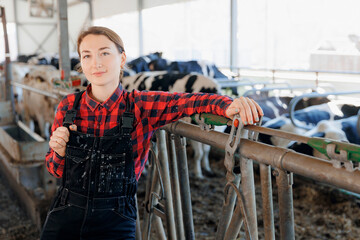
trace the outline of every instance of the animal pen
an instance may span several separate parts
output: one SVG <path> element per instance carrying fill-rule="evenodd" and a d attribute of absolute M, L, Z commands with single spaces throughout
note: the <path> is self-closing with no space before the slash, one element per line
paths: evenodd
<path fill-rule="evenodd" d="M 356 193 L 360 192 L 358 164 L 360 157 L 360 146 L 315 138 L 311 139 L 280 131 L 267 129 L 258 126 L 232 127 L 231 135 L 214 131 L 207 131 L 198 126 L 187 123 L 180 120 L 164 127 L 156 133 L 156 147 L 152 154 L 146 188 L 144 222 L 142 233 L 138 232 L 138 236 L 142 235 L 142 239 L 149 239 L 151 225 L 156 229 L 159 239 L 166 239 L 162 221 L 166 222 L 166 231 L 168 239 L 194 239 L 194 232 L 186 153 L 185 146 L 185 137 L 208 144 L 214 147 L 225 150 L 225 160 L 227 184 L 224 189 L 224 201 L 216 235 L 216 239 L 236 239 L 242 226 L 246 234 L 246 239 L 258 239 L 253 166 L 254 162 L 260 166 L 263 218 L 265 233 L 265 239 L 275 239 L 274 219 L 272 193 L 271 174 L 275 176 L 278 189 L 278 201 L 280 212 L 280 239 L 295 239 L 292 191 L 293 174 L 304 176 L 319 182 L 326 183 Z M 268 145 L 255 141 L 259 132 L 308 143 L 325 153 L 330 157 L 329 161 L 297 153 L 291 150 Z M 208 115 L 199 119 L 209 119 Z M 224 122 L 227 120 L 216 120 L 215 122 Z M 238 153 L 238 157 L 233 156 Z"/>

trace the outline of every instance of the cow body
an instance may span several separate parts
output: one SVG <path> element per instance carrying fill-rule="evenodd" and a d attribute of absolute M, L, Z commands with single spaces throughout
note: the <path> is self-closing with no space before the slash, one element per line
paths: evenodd
<path fill-rule="evenodd" d="M 139 73 L 135 75 L 122 78 L 122 84 L 124 88 L 130 91 L 134 89 L 140 90 L 157 91 L 180 92 L 194 93 L 198 92 L 211 93 L 220 93 L 220 88 L 216 81 L 210 78 L 197 74 L 184 74 L 162 71 L 160 72 L 147 72 Z M 209 176 L 213 175 L 209 162 L 208 156 L 210 151 L 210 146 L 190 140 L 189 142 L 194 150 L 194 172 L 196 177 L 203 178 L 203 172 L 201 167 L 203 167 L 205 174 Z M 184 121 L 190 122 L 189 118 Z"/>

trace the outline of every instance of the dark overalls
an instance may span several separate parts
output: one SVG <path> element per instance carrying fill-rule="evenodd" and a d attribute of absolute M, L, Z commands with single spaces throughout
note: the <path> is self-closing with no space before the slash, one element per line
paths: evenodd
<path fill-rule="evenodd" d="M 64 240 L 77 239 L 135 239 L 136 212 L 135 195 L 137 188 L 137 183 L 134 170 L 134 164 L 132 151 L 131 136 L 132 125 L 134 116 L 129 111 L 129 104 L 127 98 L 125 113 L 118 119 L 119 125 L 105 132 L 104 136 L 100 137 L 75 131 L 70 131 L 70 135 L 66 150 L 65 164 L 61 186 L 47 216 L 40 239 L 60 239 Z M 76 94 L 73 108 L 67 111 L 64 120 L 64 126 L 68 126 L 74 123 L 75 118 L 82 92 Z"/>

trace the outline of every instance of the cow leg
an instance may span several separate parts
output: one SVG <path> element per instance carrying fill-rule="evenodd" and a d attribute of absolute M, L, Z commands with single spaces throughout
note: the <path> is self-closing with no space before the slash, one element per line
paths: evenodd
<path fill-rule="evenodd" d="M 210 166 L 209 159 L 210 147 L 211 149 L 210 145 L 204 144 L 202 144 L 203 154 L 203 156 L 202 161 L 201 161 L 204 173 L 205 176 L 210 177 L 215 177 L 216 175 L 212 170 Z"/>
<path fill-rule="evenodd" d="M 45 139 L 49 140 L 50 139 L 50 135 L 51 123 L 47 122 L 45 123 L 44 136 L 45 134 Z"/>
<path fill-rule="evenodd" d="M 46 138 L 45 131 L 45 123 L 46 125 L 44 118 L 40 115 L 42 114 L 37 114 L 36 116 L 37 122 L 38 120 L 39 129 L 41 137 Z"/>
<path fill-rule="evenodd" d="M 192 140 L 190 140 L 190 143 L 194 151 L 194 167 L 193 169 L 195 176 L 196 177 L 200 179 L 204 178 L 203 174 L 202 173 L 201 165 L 201 161 L 203 157 L 203 152 L 202 143 Z"/>

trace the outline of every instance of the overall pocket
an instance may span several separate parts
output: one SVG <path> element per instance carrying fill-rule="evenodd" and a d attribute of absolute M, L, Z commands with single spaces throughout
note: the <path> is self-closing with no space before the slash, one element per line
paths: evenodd
<path fill-rule="evenodd" d="M 121 154 L 101 154 L 100 159 L 99 173 L 98 186 L 98 193 L 118 193 L 123 191 L 123 188 L 125 176 L 125 157 Z"/>

